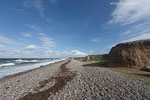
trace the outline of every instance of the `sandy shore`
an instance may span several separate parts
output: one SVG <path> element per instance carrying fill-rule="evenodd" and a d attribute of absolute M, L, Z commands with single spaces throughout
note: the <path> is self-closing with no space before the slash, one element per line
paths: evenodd
<path fill-rule="evenodd" d="M 150 100 L 150 85 L 147 85 L 133 80 L 129 80 L 124 77 L 121 73 L 113 71 L 110 70 L 105 68 L 93 65 L 89 62 L 82 62 L 74 60 L 68 61 L 70 60 L 65 60 L 67 61 L 63 61 L 52 64 L 33 70 L 9 77 L 7 77 L 4 79 L 0 81 L 0 100 Z"/>

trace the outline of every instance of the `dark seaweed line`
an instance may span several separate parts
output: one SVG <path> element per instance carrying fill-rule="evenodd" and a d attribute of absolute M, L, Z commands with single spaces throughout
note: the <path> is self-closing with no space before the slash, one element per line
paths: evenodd
<path fill-rule="evenodd" d="M 66 65 L 72 60 L 70 60 L 60 66 L 60 70 L 59 73 L 54 76 L 53 76 L 47 80 L 42 81 L 39 83 L 41 83 L 39 87 L 40 88 L 42 88 L 46 86 L 46 84 L 48 84 L 51 80 L 55 79 L 56 82 L 54 86 L 42 91 L 35 93 L 31 93 L 31 92 L 24 96 L 24 97 L 17 99 L 20 100 L 46 100 L 53 94 L 55 95 L 57 91 L 58 93 L 60 89 L 61 91 L 66 84 L 67 86 L 67 82 L 71 81 L 76 75 L 76 73 L 71 71 L 70 72 L 68 68 L 66 68 Z"/>

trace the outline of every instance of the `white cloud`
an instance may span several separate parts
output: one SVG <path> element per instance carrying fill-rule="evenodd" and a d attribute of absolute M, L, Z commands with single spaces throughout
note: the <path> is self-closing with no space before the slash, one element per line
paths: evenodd
<path fill-rule="evenodd" d="M 88 54 L 83 52 L 82 52 L 78 50 L 73 50 L 69 53 L 72 55 L 79 56 L 86 56 Z"/>
<path fill-rule="evenodd" d="M 45 33 L 39 33 L 39 35 L 45 37 L 43 36 L 47 36 L 47 34 Z"/>
<path fill-rule="evenodd" d="M 32 34 L 28 33 L 24 33 L 23 36 L 26 37 L 32 37 Z"/>
<path fill-rule="evenodd" d="M 55 45 L 55 41 L 54 43 L 53 38 L 47 37 L 40 37 L 40 39 L 43 43 L 43 46 L 47 47 L 51 47 Z"/>
<path fill-rule="evenodd" d="M 22 9 L 14 9 L 17 10 L 19 12 L 25 13 L 26 12 Z"/>
<path fill-rule="evenodd" d="M 100 42 L 101 38 L 95 38 L 90 41 L 92 42 L 96 42 L 94 43 Z"/>
<path fill-rule="evenodd" d="M 88 54 L 84 52 L 78 50 L 66 51 L 59 51 L 53 50 L 49 50 L 45 52 L 45 56 L 46 55 L 57 57 L 78 57 L 87 56 Z"/>
<path fill-rule="evenodd" d="M 22 49 L 11 48 L 6 46 L 2 46 L 2 49 L 0 46 L 0 56 L 6 58 L 4 57 L 8 58 L 12 58 L 17 57 L 18 59 L 18 57 L 22 58 L 26 57 L 30 58 L 28 57 L 40 57 L 40 53 L 41 53 L 43 52 L 38 52 L 38 49 L 37 51 L 36 46 L 32 45 L 28 45 L 30 46 L 27 46 Z"/>
<path fill-rule="evenodd" d="M 107 48 L 109 49 L 115 46 L 120 43 L 129 42 L 136 41 L 137 40 L 141 40 L 150 39 L 150 34 L 148 33 L 144 33 L 146 34 L 142 34 L 135 36 L 131 37 L 128 39 L 118 42 L 117 42 L 106 47 Z"/>
<path fill-rule="evenodd" d="M 120 42 L 119 41 L 115 44 L 108 46 L 108 48 L 109 48 L 117 44 L 121 42 L 125 42 L 138 40 L 145 39 L 150 39 L 150 12 L 149 14 L 150 8 L 150 0 L 118 0 L 120 1 L 116 3 L 113 3 L 113 5 L 115 4 L 116 7 L 112 13 L 112 19 L 108 22 L 111 24 L 117 24 L 121 25 L 122 28 L 126 28 L 126 30 L 122 33 L 118 35 L 122 38 L 120 38 Z"/>
<path fill-rule="evenodd" d="M 0 48 L 3 48 L 5 46 L 1 45 L 0 44 Z"/>
<path fill-rule="evenodd" d="M 123 36 L 134 36 L 146 33 L 150 33 L 150 27 L 149 29 L 150 24 L 150 21 L 146 22 L 145 22 L 138 24 L 136 24 L 131 26 L 122 34 L 120 35 Z"/>
<path fill-rule="evenodd" d="M 138 40 L 150 39 L 150 34 L 141 34 L 136 36 L 123 41 L 121 42 L 126 42 Z"/>
<path fill-rule="evenodd" d="M 112 15 L 113 19 L 109 22 L 112 23 L 121 23 L 123 25 L 131 24 L 139 21 L 146 20 L 150 20 L 150 12 L 149 14 L 150 8 L 150 0 L 121 0 L 115 5 L 117 6 L 115 10 L 113 11 Z"/>
<path fill-rule="evenodd" d="M 38 48 L 38 46 L 34 45 L 29 45 L 25 47 L 25 50 L 34 50 Z"/>
<path fill-rule="evenodd" d="M 25 43 L 29 42 L 28 41 L 27 39 L 23 38 L 19 37 L 21 38 L 17 38 L 20 40 Z"/>
<path fill-rule="evenodd" d="M 0 35 L 0 42 L 3 43 L 15 45 L 18 44 L 13 40 L 4 36 Z"/>
<path fill-rule="evenodd" d="M 1 45 L 0 46 L 0 56 L 3 57 L 8 57 L 6 58 L 10 57 L 12 58 L 16 57 L 20 57 L 22 58 L 26 57 L 28 58 L 33 57 L 31 58 L 36 57 L 44 57 L 42 58 L 47 57 L 63 57 L 61 58 L 70 57 L 80 57 L 85 56 L 88 54 L 86 53 L 78 50 L 66 51 L 62 51 L 52 50 L 48 50 L 38 47 L 40 46 L 33 45 L 29 45 L 21 49 L 17 49 L 8 47 Z"/>
<path fill-rule="evenodd" d="M 11 57 L 9 56 L 14 57 L 12 56 L 16 51 L 16 50 L 12 48 L 7 47 L 3 45 L 1 45 L 0 50 L 0 56 L 3 57 Z M 14 56 L 15 56 L 15 55 L 14 54 Z"/>
<path fill-rule="evenodd" d="M 36 25 L 26 24 L 25 23 L 26 26 L 36 31 L 40 30 L 40 27 Z"/>
<path fill-rule="evenodd" d="M 37 11 L 38 11 L 39 16 L 43 18 L 45 17 L 44 12 L 45 9 L 43 5 L 43 1 L 41 0 L 24 0 L 23 5 L 25 8 L 29 9 L 33 9 Z"/>
<path fill-rule="evenodd" d="M 52 40 L 55 40 L 44 33 L 40 33 L 40 38 L 39 38 L 43 44 L 44 47 L 50 47 L 55 46 L 56 43 Z"/>
<path fill-rule="evenodd" d="M 89 51 L 89 54 L 92 54 L 90 55 L 94 54 L 94 51 Z"/>

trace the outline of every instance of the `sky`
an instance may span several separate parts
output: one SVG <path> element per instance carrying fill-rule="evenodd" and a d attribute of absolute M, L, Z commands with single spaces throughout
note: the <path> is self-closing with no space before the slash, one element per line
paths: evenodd
<path fill-rule="evenodd" d="M 72 57 L 78 57 L 85 56 L 91 54 L 100 54 L 109 53 L 112 47 L 119 43 L 124 42 L 133 41 L 143 39 L 150 39 L 150 0 L 12 0 L 1 0 L 0 5 L 0 58 L 42 58 L 57 57 L 61 58 Z"/>

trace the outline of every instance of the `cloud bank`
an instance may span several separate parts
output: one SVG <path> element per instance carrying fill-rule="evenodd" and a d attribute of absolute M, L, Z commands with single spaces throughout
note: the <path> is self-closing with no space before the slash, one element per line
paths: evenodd
<path fill-rule="evenodd" d="M 117 3 L 116 4 L 116 8 L 112 13 L 112 15 L 113 19 L 109 22 L 114 23 L 120 23 L 124 25 L 133 24 L 131 23 L 136 23 L 138 21 L 146 20 L 150 20 L 150 12 L 149 14 L 150 8 L 150 0 L 121 0 Z"/>
<path fill-rule="evenodd" d="M 51 56 L 49 55 L 52 55 L 58 57 L 78 57 L 87 56 L 88 54 L 84 52 L 78 50 L 66 51 L 59 51 L 53 50 L 49 50 L 47 51 L 43 54 Z"/>
<path fill-rule="evenodd" d="M 44 47 L 51 47 L 55 46 L 56 43 L 53 41 L 54 39 L 50 37 L 46 34 L 44 33 L 40 33 L 40 37 L 39 38 L 42 43 Z"/>
<path fill-rule="evenodd" d="M 4 36 L 0 35 L 0 42 L 8 44 L 15 45 L 17 44 L 17 42 L 11 39 Z"/>
<path fill-rule="evenodd" d="M 55 46 L 55 43 L 52 37 L 51 39 L 47 34 L 43 33 L 39 33 L 40 37 L 37 38 L 38 41 L 41 42 L 41 46 L 40 44 L 30 44 L 28 45 L 22 44 L 25 45 L 24 47 L 20 48 L 15 48 L 16 46 L 15 42 L 11 39 L 8 38 L 1 35 L 0 36 L 0 43 L 6 43 L 6 45 L 0 44 L 0 57 L 9 58 L 9 57 L 14 58 L 21 58 L 19 57 L 24 58 L 24 57 L 27 58 L 34 58 L 39 57 L 37 58 L 53 57 L 65 58 L 66 57 L 77 57 L 86 56 L 87 54 L 87 53 L 77 50 L 66 51 L 52 50 L 51 46 Z M 14 46 L 14 48 L 7 45 L 8 44 L 13 44 Z M 28 34 L 24 35 L 27 36 L 31 36 Z"/>
<path fill-rule="evenodd" d="M 109 22 L 109 24 L 116 24 L 121 26 L 119 27 L 123 27 L 127 29 L 122 33 L 118 35 L 125 40 L 122 41 L 128 42 L 126 41 L 133 41 L 143 39 L 150 39 L 150 12 L 149 14 L 150 8 L 150 0 L 119 0 L 119 2 L 115 3 L 116 8 L 114 10 L 111 15 L 112 17 L 112 18 Z"/>
<path fill-rule="evenodd" d="M 15 58 L 14 57 L 18 58 L 19 57 L 24 58 L 22 57 L 29 58 L 37 58 L 35 57 L 41 58 L 50 57 L 48 58 L 56 57 L 60 58 L 73 57 L 79 57 L 86 56 L 87 54 L 87 53 L 77 50 L 65 51 L 49 50 L 43 50 L 43 48 L 41 48 L 38 46 L 33 45 L 29 45 L 25 47 L 22 49 L 17 49 L 8 47 L 1 45 L 0 46 L 0 56 L 2 57 L 6 57 L 6 58 L 11 57 Z"/>

